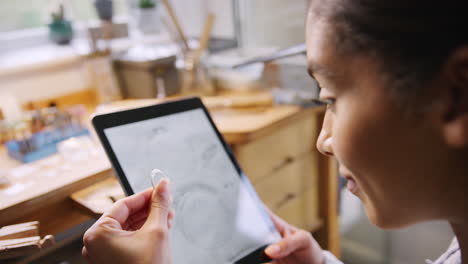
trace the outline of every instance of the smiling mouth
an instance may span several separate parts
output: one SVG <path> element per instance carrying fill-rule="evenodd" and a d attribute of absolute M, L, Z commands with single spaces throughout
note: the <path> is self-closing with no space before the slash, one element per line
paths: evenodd
<path fill-rule="evenodd" d="M 344 172 L 340 170 L 340 175 L 347 180 L 347 184 L 346 186 L 349 191 L 354 194 L 355 194 L 358 189 L 358 186 L 356 180 L 347 173 L 344 173 Z"/>

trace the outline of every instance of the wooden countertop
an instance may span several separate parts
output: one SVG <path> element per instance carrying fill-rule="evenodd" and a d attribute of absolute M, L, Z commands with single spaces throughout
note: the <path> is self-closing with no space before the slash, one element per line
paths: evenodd
<path fill-rule="evenodd" d="M 84 159 L 77 161 L 67 160 L 60 155 L 54 155 L 39 161 L 28 164 L 24 164 L 9 170 L 6 175 L 12 184 L 8 187 L 0 190 L 0 226 L 7 223 L 9 219 L 15 219 L 39 209 L 48 204 L 52 204 L 67 198 L 71 193 L 77 191 L 90 185 L 97 181 L 102 180 L 108 177 L 111 170 L 111 166 L 106 158 L 103 154 L 90 155 Z M 1 160 L 8 160 L 9 158 L 4 155 Z"/>
<path fill-rule="evenodd" d="M 91 154 L 79 160 L 69 160 L 58 154 L 39 161 L 28 164 L 18 165 L 7 156 L 4 150 L 0 150 L 0 167 L 7 170 L 7 178 L 13 183 L 8 187 L 0 190 L 0 226 L 7 224 L 11 221 L 29 213 L 34 212 L 41 208 L 45 208 L 52 203 L 68 198 L 72 193 L 112 176 L 113 174 L 110 163 L 98 144 Z M 274 106 L 243 109 L 219 109 L 210 110 L 215 123 L 229 144 L 235 144 L 249 141 L 286 125 L 292 120 L 306 114 L 324 111 L 320 108 L 302 109 L 296 106 Z M 148 103 L 148 101 L 135 101 L 137 107 Z"/>
<path fill-rule="evenodd" d="M 302 108 L 298 106 L 288 105 L 273 105 L 271 94 L 267 93 L 261 93 L 251 96 L 242 95 L 240 96 L 226 96 L 206 97 L 201 99 L 207 107 L 218 129 L 223 135 L 224 139 L 230 144 L 234 144 L 247 142 L 265 134 L 275 130 L 284 125 L 301 116 L 316 113 L 323 112 L 324 108 L 320 107 L 310 108 Z M 162 102 L 156 99 L 146 99 L 142 100 L 128 100 L 112 103 L 98 109 L 97 112 L 102 113 L 147 106 L 160 102 Z M 224 105 L 230 105 L 235 108 L 222 107 Z"/>

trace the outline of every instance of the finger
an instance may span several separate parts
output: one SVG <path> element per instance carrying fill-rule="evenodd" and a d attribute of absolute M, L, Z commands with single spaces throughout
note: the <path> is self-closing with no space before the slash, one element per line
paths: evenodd
<path fill-rule="evenodd" d="M 135 213 L 145 208 L 150 200 L 151 199 L 152 189 L 148 189 L 142 192 L 120 200 L 116 202 L 110 210 L 103 215 L 103 217 L 109 217 L 114 219 L 122 225 L 125 225 L 127 219 Z"/>
<path fill-rule="evenodd" d="M 265 207 L 265 208 L 273 223 L 276 229 L 283 235 L 284 230 L 285 226 L 284 224 L 285 222 L 277 216 L 266 206 Z"/>
<path fill-rule="evenodd" d="M 123 228 L 126 229 L 133 231 L 140 229 L 143 226 L 147 219 L 149 214 L 149 208 L 146 208 L 136 213 L 129 218 L 127 222 L 127 226 Z M 168 224 L 173 219 L 175 215 L 175 211 L 171 210 L 168 215 Z M 170 228 L 169 224 L 168 227 Z"/>
<path fill-rule="evenodd" d="M 137 224 L 141 222 L 146 222 L 146 220 L 149 214 L 149 208 L 145 208 L 143 209 L 129 217 L 126 223 L 127 225 L 127 226 L 123 228 L 134 226 Z"/>
<path fill-rule="evenodd" d="M 133 224 L 128 226 L 127 231 L 136 231 L 141 229 L 142 228 L 146 221 L 146 219 L 144 219 L 138 222 L 133 223 Z"/>
<path fill-rule="evenodd" d="M 286 227 L 283 234 L 284 237 L 287 237 L 293 234 L 293 231 L 290 227 Z"/>
<path fill-rule="evenodd" d="M 175 216 L 175 211 L 173 208 L 170 212 L 169 210 L 168 219 L 168 220 L 172 220 Z"/>
<path fill-rule="evenodd" d="M 135 231 L 141 229 L 147 220 L 149 213 L 149 209 L 147 209 L 142 212 L 137 213 L 135 216 L 130 219 L 129 218 L 127 230 Z M 170 220 L 171 221 L 174 216 L 174 212 L 173 210 L 169 212 L 168 219 L 168 225 Z"/>
<path fill-rule="evenodd" d="M 142 228 L 147 228 L 163 230 L 167 230 L 168 226 L 168 221 L 171 204 L 171 199 L 169 191 L 169 181 L 167 178 L 163 178 L 159 182 L 152 195 L 150 208 L 148 217 L 146 222 Z"/>
<path fill-rule="evenodd" d="M 87 263 L 92 263 L 88 253 L 86 247 L 83 247 L 82 250 L 82 255 L 84 259 L 85 259 Z"/>
<path fill-rule="evenodd" d="M 87 261 L 89 257 L 87 251 L 85 247 L 82 247 L 82 255 Z"/>
<path fill-rule="evenodd" d="M 175 210 L 171 210 L 169 213 L 168 218 L 168 228 L 170 229 L 172 227 L 172 223 L 175 216 Z"/>
<path fill-rule="evenodd" d="M 295 230 L 295 228 L 291 226 L 285 221 L 273 213 L 269 208 L 265 206 L 266 210 L 270 217 L 275 227 L 280 233 L 283 236 L 287 235 L 284 233 L 289 229 Z"/>
<path fill-rule="evenodd" d="M 145 223 L 147 220 L 149 213 L 149 209 L 145 209 L 147 210 L 141 210 L 143 211 L 137 213 L 128 220 L 128 225 L 127 229 L 133 231 L 139 230 Z M 171 210 L 168 215 L 168 216 L 168 228 L 172 227 L 169 224 L 171 224 L 173 219 L 175 215 L 175 211 Z"/>
<path fill-rule="evenodd" d="M 280 259 L 288 256 L 292 253 L 306 248 L 310 246 L 311 242 L 311 234 L 305 231 L 301 230 L 301 231 L 296 232 L 290 236 L 283 238 L 281 241 L 266 248 L 265 252 L 270 258 L 275 259 Z"/>

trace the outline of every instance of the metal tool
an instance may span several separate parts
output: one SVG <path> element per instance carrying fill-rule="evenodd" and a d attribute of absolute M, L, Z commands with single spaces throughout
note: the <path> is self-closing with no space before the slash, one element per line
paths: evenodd
<path fill-rule="evenodd" d="M 176 29 L 180 39 L 181 39 L 185 50 L 190 50 L 190 47 L 189 47 L 187 38 L 182 28 L 178 18 L 175 13 L 173 8 L 171 4 L 168 0 L 162 0 L 163 5 L 166 7 L 167 12 L 173 23 Z"/>
<path fill-rule="evenodd" d="M 263 63 L 270 62 L 276 60 L 294 56 L 302 54 L 306 54 L 306 44 L 304 43 L 300 44 L 289 47 L 278 51 L 266 56 L 260 56 L 232 66 L 232 68 L 236 69 L 239 68 L 258 63 Z"/>

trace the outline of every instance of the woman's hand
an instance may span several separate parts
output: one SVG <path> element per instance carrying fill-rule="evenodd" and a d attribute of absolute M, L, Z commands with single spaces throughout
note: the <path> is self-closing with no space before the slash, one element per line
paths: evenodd
<path fill-rule="evenodd" d="M 277 229 L 283 237 L 281 241 L 266 248 L 265 252 L 274 262 L 272 263 L 283 264 L 321 264 L 325 263 L 325 257 L 320 246 L 318 244 L 313 238 L 311 234 L 307 231 L 298 229 L 290 225 L 280 218 L 268 210 L 271 218 Z"/>
<path fill-rule="evenodd" d="M 171 263 L 169 247 L 169 240 L 168 233 L 174 213 L 170 211 L 171 205 L 171 200 L 168 185 L 169 183 L 167 179 L 162 179 L 155 190 L 149 189 L 143 192 L 118 201 L 114 205 L 109 212 L 105 213 L 85 234 L 83 239 L 84 245 L 82 252 L 83 256 L 91 263 L 110 263 L 167 264 Z"/>

